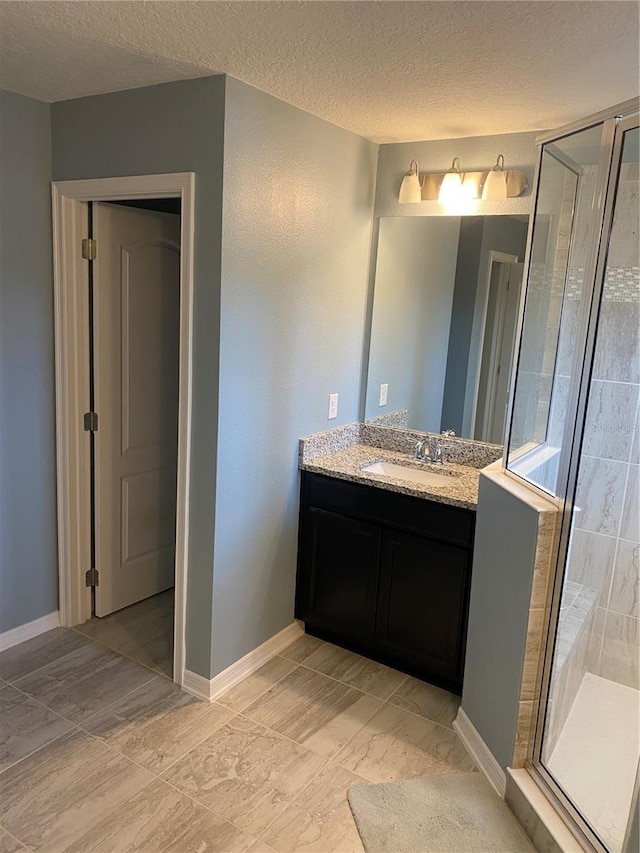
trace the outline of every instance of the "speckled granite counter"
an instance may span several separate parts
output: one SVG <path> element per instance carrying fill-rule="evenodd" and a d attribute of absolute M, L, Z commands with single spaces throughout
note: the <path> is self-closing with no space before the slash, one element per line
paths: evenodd
<path fill-rule="evenodd" d="M 374 428 L 361 424 L 354 424 L 308 437 L 300 441 L 299 469 L 469 509 L 476 509 L 480 469 L 500 456 L 502 447 L 459 439 L 441 439 L 446 461 L 443 465 L 433 465 L 414 461 L 411 454 L 416 440 L 429 434 L 398 430 Z M 422 470 L 429 470 L 448 477 L 451 482 L 435 485 L 422 485 L 387 476 L 363 471 L 363 467 L 378 461 L 386 461 Z"/>

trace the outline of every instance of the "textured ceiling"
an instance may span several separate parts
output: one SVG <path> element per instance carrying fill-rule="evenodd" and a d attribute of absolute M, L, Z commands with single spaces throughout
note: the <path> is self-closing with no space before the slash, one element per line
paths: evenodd
<path fill-rule="evenodd" d="M 444 1 L 393 2 L 169 2 L 81 2 L 0 2 L 0 86 L 47 102 L 224 72 L 378 143 L 526 131 L 554 127 L 638 95 L 638 3 L 624 0 L 533 2 Z"/>

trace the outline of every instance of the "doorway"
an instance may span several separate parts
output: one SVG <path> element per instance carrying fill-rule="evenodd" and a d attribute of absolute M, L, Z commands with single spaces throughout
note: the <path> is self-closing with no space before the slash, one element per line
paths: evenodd
<path fill-rule="evenodd" d="M 497 444 L 503 443 L 510 388 L 509 384 L 514 351 L 518 313 L 523 275 L 523 263 L 517 263 L 517 257 L 491 250 L 489 254 L 488 291 L 481 355 L 476 391 L 476 409 L 473 435 L 476 440 Z"/>
<path fill-rule="evenodd" d="M 180 243 L 180 199 L 159 199 L 142 202 L 95 202 L 88 205 L 92 256 L 89 273 L 89 315 L 91 420 L 90 429 L 92 521 L 92 618 L 77 629 L 98 641 L 166 675 L 172 676 L 179 337 Z"/>
<path fill-rule="evenodd" d="M 53 184 L 60 605 L 60 622 L 94 636 L 107 625 L 106 644 L 135 658 L 137 649 L 148 658 L 140 661 L 168 674 L 181 686 L 184 679 L 188 480 L 190 444 L 193 260 L 193 173 L 63 182 Z M 151 651 L 140 640 L 151 641 Z M 175 583 L 175 606 L 171 591 Z"/>

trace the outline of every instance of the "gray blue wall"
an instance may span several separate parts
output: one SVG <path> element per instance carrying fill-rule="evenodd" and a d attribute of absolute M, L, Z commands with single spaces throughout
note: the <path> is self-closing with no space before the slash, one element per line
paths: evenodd
<path fill-rule="evenodd" d="M 484 218 L 482 242 L 478 264 L 477 282 L 471 334 L 468 349 L 467 379 L 466 383 L 463 430 L 462 435 L 472 435 L 473 402 L 481 354 L 485 307 L 488 297 L 486 272 L 488 265 L 490 251 L 496 251 L 517 256 L 519 262 L 523 262 L 527 239 L 528 221 L 521 221 L 501 216 Z"/>
<path fill-rule="evenodd" d="M 460 217 L 460 237 L 456 267 L 456 274 L 452 308 L 444 394 L 442 412 L 442 429 L 454 429 L 457 436 L 471 436 L 471 432 L 464 432 L 463 427 L 469 351 L 475 308 L 480 256 L 482 244 L 484 218 L 479 216 Z"/>
<path fill-rule="evenodd" d="M 0 634 L 58 610 L 56 507 L 53 299 L 51 228 L 51 145 L 49 105 L 8 92 L 0 91 Z"/>
<path fill-rule="evenodd" d="M 359 420 L 361 344 L 363 340 L 377 149 L 375 145 L 232 78 L 226 78 L 220 366 L 220 400 L 213 617 L 213 674 L 217 673 L 292 622 L 296 559 L 298 490 L 297 441 L 303 435 Z M 327 421 L 328 396 L 339 392 L 339 418 Z"/>
<path fill-rule="evenodd" d="M 498 482 L 481 474 L 478 501 L 462 708 L 503 769 L 511 765 L 515 740 L 534 567 L 538 529 L 538 512 Z"/>
<path fill-rule="evenodd" d="M 189 525 L 190 540 L 187 606 L 187 668 L 208 678 L 211 661 L 211 613 L 215 503 L 220 307 L 220 260 L 224 103 L 224 76 L 219 76 L 165 84 L 57 103 L 52 106 L 53 179 L 58 180 L 191 171 L 196 173 L 192 458 Z"/>
<path fill-rule="evenodd" d="M 440 432 L 446 366 L 461 217 L 422 218 L 384 217 L 379 220 L 378 245 L 372 318 L 365 419 L 369 419 L 391 411 L 408 410 L 410 428 Z M 389 384 L 387 407 L 379 407 L 379 392 L 381 383 Z"/>
<path fill-rule="evenodd" d="M 297 519 L 297 439 L 302 435 L 357 419 L 375 188 L 376 146 L 232 79 L 213 77 L 63 102 L 52 106 L 53 180 L 179 171 L 196 172 L 196 247 L 193 459 L 190 526 L 191 542 L 187 622 L 188 668 L 205 676 L 215 674 L 288 624 L 292 617 Z M 40 449 L 33 492 L 20 505 L 19 519 L 31 518 L 37 505 L 44 520 L 35 543 L 30 523 L 29 552 L 18 566 L 22 577 L 44 561 L 43 578 L 29 579 L 31 603 L 34 585 L 44 594 L 41 606 L 26 614 L 11 600 L 13 618 L 2 629 L 39 617 L 56 606 L 53 380 L 50 244 L 40 253 L 24 253 L 34 290 L 19 289 L 7 304 L 5 265 L 15 255 L 3 253 L 3 316 L 27 317 L 24 335 L 3 336 L 2 345 L 18 347 L 28 338 L 36 386 L 20 414 L 3 410 L 3 428 L 33 429 L 31 456 Z M 11 157 L 24 155 L 34 181 L 34 200 L 24 220 L 9 221 L 3 213 L 3 227 L 27 229 L 31 247 L 35 223 L 43 234 L 49 227 L 48 107 L 32 103 L 33 116 L 21 115 L 15 125 L 20 138 Z M 499 137 L 484 142 L 475 166 L 483 164 L 497 143 L 510 165 L 525 165 Z M 3 446 L 2 490 L 16 491 L 6 470 L 16 471 Z M 328 394 L 340 393 L 339 418 L 327 422 Z M 448 161 L 453 143 L 417 143 L 418 151 L 440 149 Z M 16 527 L 17 509 L 10 525 L 3 517 L 3 566 L 7 565 L 7 529 Z M 9 373 L 3 366 L 2 391 L 17 380 L 12 358 Z M 383 156 L 378 174 L 393 175 L 393 193 L 397 192 L 395 173 Z M 23 133 L 38 114 L 38 133 Z M 378 195 L 381 212 L 391 184 Z M 454 147 L 459 154 L 468 141 L 457 140 Z M 25 99 L 7 98 L 26 109 Z M 19 171 L 11 160 L 9 177 Z M 396 154 L 404 164 L 408 150 Z"/>

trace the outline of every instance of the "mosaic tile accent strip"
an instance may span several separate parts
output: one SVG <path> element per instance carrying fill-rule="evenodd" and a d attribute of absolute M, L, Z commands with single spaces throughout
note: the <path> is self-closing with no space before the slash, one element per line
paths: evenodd
<path fill-rule="evenodd" d="M 640 267 L 632 266 L 633 267 L 608 268 L 605 277 L 604 302 L 610 302 L 636 303 L 640 301 Z M 580 300 L 582 294 L 585 268 L 571 268 L 568 273 L 566 299 Z"/>

